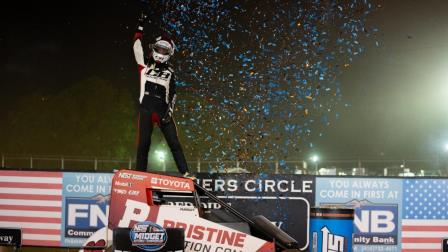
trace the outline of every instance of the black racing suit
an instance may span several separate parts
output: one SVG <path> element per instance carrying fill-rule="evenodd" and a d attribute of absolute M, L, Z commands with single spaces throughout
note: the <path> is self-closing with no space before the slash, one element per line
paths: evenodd
<path fill-rule="evenodd" d="M 156 63 L 151 56 L 145 63 L 141 40 L 142 36 L 142 29 L 140 26 L 134 37 L 134 44 L 133 46 L 135 58 L 138 65 L 140 76 L 140 90 L 138 124 L 138 135 L 137 140 L 138 144 L 137 155 L 137 163 L 136 168 L 140 171 L 147 171 L 148 155 L 151 143 L 151 137 L 154 123 L 158 124 L 170 148 L 178 169 L 183 174 L 188 171 L 187 163 L 180 143 L 178 138 L 176 126 L 172 116 L 173 109 L 176 97 L 175 90 L 174 70 L 165 63 Z"/>

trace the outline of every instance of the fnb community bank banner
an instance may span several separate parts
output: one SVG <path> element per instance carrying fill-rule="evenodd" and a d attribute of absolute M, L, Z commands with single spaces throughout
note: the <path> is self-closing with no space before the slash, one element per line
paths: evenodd
<path fill-rule="evenodd" d="M 198 179 L 199 184 L 250 217 L 262 214 L 297 240 L 303 251 L 308 250 L 309 231 L 309 210 L 311 206 L 338 205 L 355 209 L 353 244 L 354 251 L 441 251 L 443 238 L 448 238 L 448 179 L 414 178 L 321 177 L 297 175 L 242 174 L 199 174 Z M 23 233 L 23 246 L 41 246 L 80 247 L 93 233 L 107 226 L 112 173 L 86 173 L 0 170 L 0 228 L 21 228 Z M 192 203 L 190 198 L 173 198 L 167 203 L 181 206 Z M 219 205 L 213 202 L 203 201 L 202 206 L 209 209 L 220 209 Z"/>

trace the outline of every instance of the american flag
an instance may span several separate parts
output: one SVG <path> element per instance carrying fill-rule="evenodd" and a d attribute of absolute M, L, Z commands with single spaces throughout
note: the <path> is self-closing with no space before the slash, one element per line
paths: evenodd
<path fill-rule="evenodd" d="M 442 252 L 442 239 L 448 237 L 448 184 L 446 180 L 436 179 L 417 179 L 409 180 L 404 181 L 402 228 L 402 252 Z"/>
<path fill-rule="evenodd" d="M 10 171 L 0 170 L 0 227 L 15 228 L 22 229 L 22 245 L 47 246 L 60 246 L 61 234 L 62 193 L 62 172 Z"/>

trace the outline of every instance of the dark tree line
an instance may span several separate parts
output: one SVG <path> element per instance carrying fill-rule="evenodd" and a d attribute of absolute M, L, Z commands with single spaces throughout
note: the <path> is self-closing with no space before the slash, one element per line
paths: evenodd
<path fill-rule="evenodd" d="M 136 102 L 129 89 L 117 88 L 105 79 L 94 77 L 80 81 L 56 94 L 51 95 L 31 94 L 23 96 L 12 105 L 6 116 L 6 120 L 2 126 L 2 145 L 0 149 L 5 153 L 34 154 L 83 155 L 93 156 L 126 157 L 133 155 L 135 148 L 135 133 L 137 125 L 135 108 Z"/>

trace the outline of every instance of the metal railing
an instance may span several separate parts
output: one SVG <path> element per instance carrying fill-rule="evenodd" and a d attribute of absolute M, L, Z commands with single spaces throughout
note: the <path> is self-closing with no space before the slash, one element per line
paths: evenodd
<path fill-rule="evenodd" d="M 436 176 L 446 176 L 448 173 L 448 168 L 447 164 L 436 160 L 408 160 L 396 159 L 392 160 L 376 159 L 367 159 L 325 160 L 314 163 L 310 161 L 300 160 L 288 160 L 254 161 L 243 160 L 233 161 L 221 161 L 199 160 L 193 161 L 187 161 L 191 171 L 200 172 L 237 172 L 287 174 L 321 174 L 338 175 L 383 176 L 396 176 L 402 173 L 414 173 L 415 175 Z M 124 158 L 72 156 L 42 155 L 21 155 L 1 154 L 1 167 L 11 169 L 61 170 L 66 171 L 85 171 L 110 172 L 116 169 L 135 169 L 135 158 Z M 177 171 L 175 163 L 171 161 L 149 161 L 150 170 L 159 171 Z"/>

